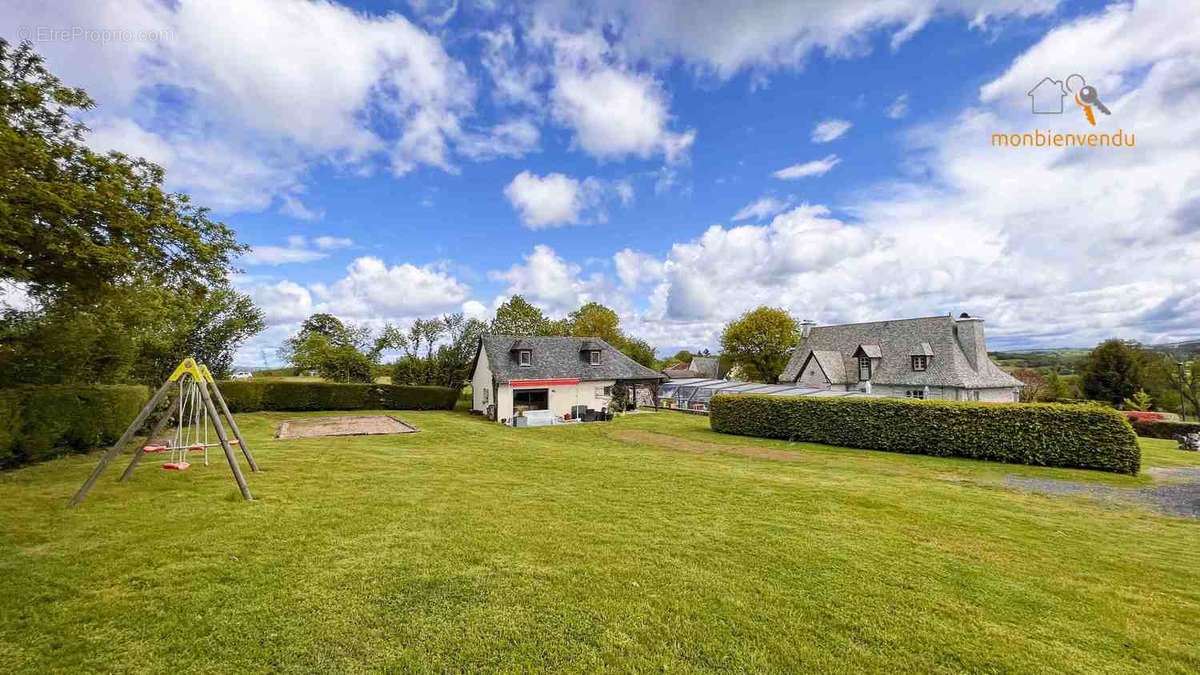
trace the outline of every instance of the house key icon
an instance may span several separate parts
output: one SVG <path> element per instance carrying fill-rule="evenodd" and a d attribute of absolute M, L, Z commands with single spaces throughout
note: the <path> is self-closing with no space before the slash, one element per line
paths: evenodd
<path fill-rule="evenodd" d="M 1110 110 L 1099 100 L 1098 93 L 1095 87 L 1087 85 L 1080 89 L 1076 97 L 1076 103 L 1081 106 L 1087 119 L 1092 126 L 1096 125 L 1095 117 L 1092 108 L 1097 108 L 1102 112 L 1107 115 L 1111 114 Z"/>

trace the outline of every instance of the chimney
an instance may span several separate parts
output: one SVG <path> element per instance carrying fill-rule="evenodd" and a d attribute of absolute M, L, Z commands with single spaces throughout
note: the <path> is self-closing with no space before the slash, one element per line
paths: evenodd
<path fill-rule="evenodd" d="M 978 371 L 982 361 L 988 358 L 986 348 L 983 324 L 983 319 L 971 316 L 964 312 L 955 321 L 955 332 L 956 338 L 972 369 Z"/>
<path fill-rule="evenodd" d="M 816 326 L 816 322 L 808 319 L 806 319 L 801 321 L 799 325 L 802 339 L 807 339 L 809 336 L 813 327 Z"/>

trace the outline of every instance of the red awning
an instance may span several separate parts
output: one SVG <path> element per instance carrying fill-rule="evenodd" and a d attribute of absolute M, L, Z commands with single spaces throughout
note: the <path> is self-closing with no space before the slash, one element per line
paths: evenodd
<path fill-rule="evenodd" d="M 577 385 L 582 381 L 577 378 L 564 378 L 560 379 L 536 379 L 512 380 L 509 384 L 514 388 L 539 388 L 555 386 Z"/>

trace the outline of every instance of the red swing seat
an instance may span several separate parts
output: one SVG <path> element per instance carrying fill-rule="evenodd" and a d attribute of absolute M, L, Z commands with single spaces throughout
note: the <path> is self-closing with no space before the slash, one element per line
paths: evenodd
<path fill-rule="evenodd" d="M 180 462 L 173 462 L 165 463 L 161 466 L 164 470 L 179 471 L 187 470 L 191 464 L 185 461 Z"/>
<path fill-rule="evenodd" d="M 143 452 L 148 454 L 153 453 L 161 453 L 166 452 L 170 449 L 166 446 L 156 445 L 146 446 L 143 448 Z"/>

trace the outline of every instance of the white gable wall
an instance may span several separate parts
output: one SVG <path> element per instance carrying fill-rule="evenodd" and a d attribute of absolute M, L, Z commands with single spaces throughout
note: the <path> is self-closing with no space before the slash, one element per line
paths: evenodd
<path fill-rule="evenodd" d="M 485 349 L 480 349 L 477 364 L 471 380 L 472 390 L 472 410 L 485 413 L 488 406 L 495 403 L 496 392 L 491 391 L 492 385 L 492 374 Z M 511 396 L 510 398 L 510 411 L 511 409 Z"/>

